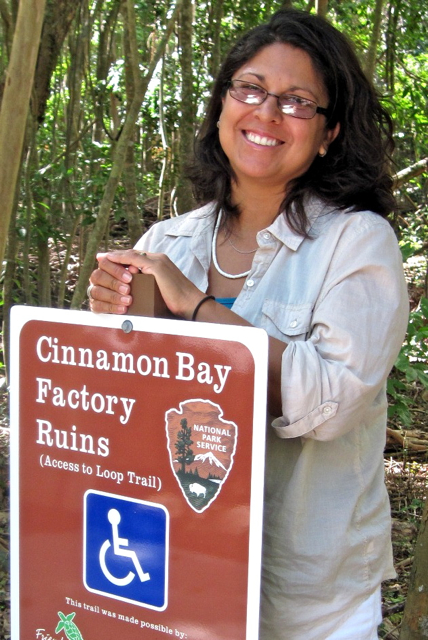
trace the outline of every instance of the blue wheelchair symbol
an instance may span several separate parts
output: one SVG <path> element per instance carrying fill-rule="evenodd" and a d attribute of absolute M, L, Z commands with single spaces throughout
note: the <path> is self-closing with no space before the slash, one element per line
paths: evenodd
<path fill-rule="evenodd" d="M 85 495 L 84 554 L 84 584 L 89 591 L 142 606 L 163 611 L 167 605 L 169 515 L 166 509 L 161 505 L 96 491 L 87 491 Z"/>

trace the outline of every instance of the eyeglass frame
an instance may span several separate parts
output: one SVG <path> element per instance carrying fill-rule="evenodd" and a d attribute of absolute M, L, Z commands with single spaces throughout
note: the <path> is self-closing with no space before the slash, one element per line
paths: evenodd
<path fill-rule="evenodd" d="M 254 103 L 249 103 L 238 98 L 231 93 L 231 89 L 237 88 L 233 86 L 235 82 L 242 83 L 256 88 L 260 90 L 265 94 L 261 102 L 255 103 L 257 106 L 263 104 L 269 96 L 276 97 L 278 109 L 285 115 L 301 119 L 313 119 L 317 113 L 329 117 L 331 114 L 331 109 L 320 107 L 315 101 L 292 94 L 283 93 L 279 95 L 269 92 L 260 85 L 246 81 L 237 79 L 231 79 L 226 84 L 230 96 L 234 99 L 244 104 L 254 104 Z M 300 98 L 316 106 L 312 116 L 308 117 L 307 118 L 290 113 L 285 113 L 282 109 L 279 100 L 286 96 Z"/>

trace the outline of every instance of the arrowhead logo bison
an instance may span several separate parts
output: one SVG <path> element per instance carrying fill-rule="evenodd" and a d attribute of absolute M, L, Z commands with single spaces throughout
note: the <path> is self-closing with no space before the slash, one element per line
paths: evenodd
<path fill-rule="evenodd" d="M 187 502 L 197 512 L 203 512 L 218 496 L 223 484 L 232 468 L 237 439 L 237 425 L 222 418 L 223 412 L 219 405 L 207 400 L 191 399 L 180 403 L 179 409 L 171 409 L 166 412 L 166 430 L 171 467 Z"/>

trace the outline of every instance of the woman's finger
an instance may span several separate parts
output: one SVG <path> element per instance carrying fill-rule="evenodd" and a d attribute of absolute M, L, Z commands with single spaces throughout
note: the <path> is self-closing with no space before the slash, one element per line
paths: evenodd
<path fill-rule="evenodd" d="M 131 270 L 132 273 L 136 273 L 144 264 L 144 259 L 148 254 L 145 252 L 132 249 L 130 250 L 122 250 L 106 253 L 98 253 L 97 258 L 100 268 L 104 269 L 113 274 L 123 274 L 123 270 L 127 271 Z M 124 265 L 121 267 L 118 265 Z"/>
<path fill-rule="evenodd" d="M 97 254 L 97 257 L 99 270 L 108 274 L 117 280 L 128 283 L 132 280 L 132 274 L 128 268 L 131 263 L 131 255 L 127 259 L 123 257 L 121 262 L 112 258 L 117 253 L 125 254 L 130 252 L 117 252 L 105 254 Z M 139 270 L 134 268 L 134 273 Z"/>
<path fill-rule="evenodd" d="M 91 298 L 90 299 L 90 308 L 92 312 L 97 313 L 106 313 L 111 314 L 122 315 L 126 313 L 128 309 L 128 305 L 120 304 L 115 304 L 112 302 L 105 302 Z"/>
<path fill-rule="evenodd" d="M 97 287 L 110 290 L 122 295 L 126 295 L 130 293 L 130 281 L 132 280 L 132 276 L 129 272 L 121 273 L 121 271 L 117 271 L 113 274 L 109 273 L 109 272 L 99 268 L 92 273 L 90 279 L 91 284 Z M 98 297 L 94 293 L 92 297 Z"/>
<path fill-rule="evenodd" d="M 114 291 L 108 288 L 100 286 L 95 285 L 91 285 L 89 295 L 90 299 L 101 302 L 105 302 L 110 304 L 119 305 L 124 305 L 129 306 L 132 301 L 132 297 L 129 293 L 129 287 L 128 288 L 128 292 L 123 293 Z"/>

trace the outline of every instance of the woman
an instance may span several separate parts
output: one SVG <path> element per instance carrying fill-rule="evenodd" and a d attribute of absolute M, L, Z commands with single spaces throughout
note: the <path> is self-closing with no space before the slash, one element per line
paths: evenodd
<path fill-rule="evenodd" d="M 129 283 L 137 270 L 154 275 L 169 309 L 181 318 L 210 322 L 264 327 L 269 335 L 269 377 L 263 572 L 260 639 L 265 640 L 373 640 L 380 622 L 380 581 L 393 577 L 389 507 L 383 476 L 386 411 L 385 381 L 400 348 L 407 323 L 408 300 L 397 242 L 385 216 L 393 209 L 392 183 L 386 163 L 392 148 L 391 125 L 347 40 L 323 19 L 303 12 L 281 9 L 269 22 L 247 33 L 231 51 L 220 71 L 197 144 L 192 179 L 203 208 L 153 226 L 133 250 L 99 255 L 99 267 L 91 276 L 91 309 L 96 312 L 126 313 L 131 300 Z"/>

